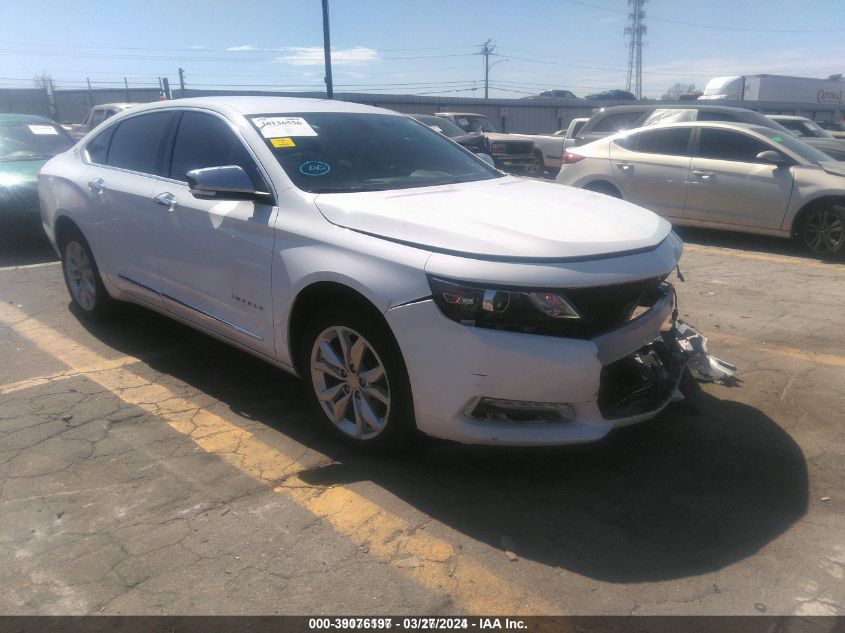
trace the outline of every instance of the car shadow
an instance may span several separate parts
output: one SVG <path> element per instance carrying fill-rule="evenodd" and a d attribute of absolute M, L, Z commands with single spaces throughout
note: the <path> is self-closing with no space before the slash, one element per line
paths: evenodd
<path fill-rule="evenodd" d="M 805 515 L 808 501 L 807 465 L 798 444 L 771 419 L 755 407 L 701 393 L 696 407 L 672 407 L 654 421 L 612 432 L 604 441 L 588 445 L 550 448 L 476 447 L 424 439 L 407 452 L 385 457 L 362 455 L 336 444 L 308 408 L 302 383 L 280 370 L 160 316 L 137 309 L 115 323 L 87 325 L 91 333 L 125 354 L 172 339 L 197 345 L 190 351 L 152 360 L 148 364 L 225 403 L 235 413 L 265 425 L 333 459 L 331 464 L 300 473 L 301 478 L 315 485 L 329 486 L 369 480 L 428 516 L 469 537 L 499 549 L 504 535 L 512 539 L 517 556 L 608 582 L 618 583 L 668 580 L 717 570 L 751 556 Z"/>
<path fill-rule="evenodd" d="M 7 220 L 0 221 L 0 267 L 27 265 L 56 261 L 58 257 L 49 242 L 39 221 L 32 218 L 17 221 Z"/>
<path fill-rule="evenodd" d="M 684 243 L 735 249 L 749 252 L 791 256 L 831 264 L 842 263 L 842 258 L 824 259 L 810 254 L 797 240 L 737 232 L 689 227 L 673 226 L 673 230 L 682 239 Z"/>

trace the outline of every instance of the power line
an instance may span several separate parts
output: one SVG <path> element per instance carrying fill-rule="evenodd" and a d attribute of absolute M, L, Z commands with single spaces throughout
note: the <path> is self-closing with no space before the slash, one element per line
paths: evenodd
<path fill-rule="evenodd" d="M 78 48 L 98 50 L 126 50 L 159 51 L 196 53 L 213 52 L 224 52 L 237 54 L 242 53 L 293 52 L 300 52 L 304 50 L 315 49 L 320 47 L 278 47 L 262 48 L 254 47 L 246 48 L 232 47 L 219 49 L 206 47 L 192 48 L 144 47 L 70 44 L 40 43 L 15 41 L 0 41 L 0 45 L 19 45 L 35 47 L 64 48 Z M 436 47 L 392 48 L 379 49 L 379 52 L 394 52 L 436 50 L 454 50 L 468 48 L 476 48 L 476 45 L 463 45 Z"/>
<path fill-rule="evenodd" d="M 692 22 L 660 17 L 650 16 L 650 20 L 701 28 L 705 28 L 721 30 L 734 31 L 768 33 L 815 33 L 838 32 L 845 31 L 845 28 L 815 29 L 767 29 L 747 27 L 740 27 L 721 24 L 711 24 Z M 565 2 L 620 14 L 627 14 L 627 11 L 612 8 L 599 5 L 581 0 L 562 0 Z"/>

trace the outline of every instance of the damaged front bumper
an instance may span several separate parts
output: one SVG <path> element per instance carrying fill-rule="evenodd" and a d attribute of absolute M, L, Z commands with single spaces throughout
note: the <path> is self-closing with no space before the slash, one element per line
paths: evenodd
<path fill-rule="evenodd" d="M 510 445 L 550 445 L 588 442 L 600 439 L 614 428 L 653 418 L 680 394 L 679 385 L 687 366 L 705 367 L 706 339 L 688 325 L 678 321 L 673 287 L 665 283 L 659 296 L 641 314 L 616 329 L 589 340 L 561 338 L 465 326 L 445 318 L 430 299 L 391 309 L 385 315 L 400 345 L 410 377 L 418 429 L 429 435 L 462 442 Z M 536 418 L 525 412 L 538 411 Z"/>

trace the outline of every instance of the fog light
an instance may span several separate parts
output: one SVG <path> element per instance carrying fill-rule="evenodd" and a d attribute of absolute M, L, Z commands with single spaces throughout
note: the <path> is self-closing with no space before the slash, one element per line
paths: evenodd
<path fill-rule="evenodd" d="M 469 413 L 471 417 L 482 420 L 525 423 L 536 422 L 552 423 L 569 422 L 575 419 L 575 412 L 571 405 L 566 403 L 558 403 L 523 401 L 489 398 L 484 397 L 479 400 Z"/>

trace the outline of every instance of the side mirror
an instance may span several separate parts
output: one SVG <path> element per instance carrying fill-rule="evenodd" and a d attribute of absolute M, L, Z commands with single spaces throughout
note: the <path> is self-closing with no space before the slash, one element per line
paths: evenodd
<path fill-rule="evenodd" d="M 256 197 L 257 193 L 248 175 L 240 166 L 232 165 L 213 167 L 190 170 L 187 174 L 187 180 L 190 192 L 194 197 L 201 198 L 234 199 L 252 199 Z"/>
<path fill-rule="evenodd" d="M 488 154 L 486 153 L 480 152 L 475 155 L 489 165 L 494 167 L 495 165 L 493 158 Z"/>
<path fill-rule="evenodd" d="M 787 159 L 783 155 L 776 151 L 772 150 L 767 150 L 761 152 L 756 155 L 756 159 L 759 161 L 779 166 L 787 164 Z"/>

